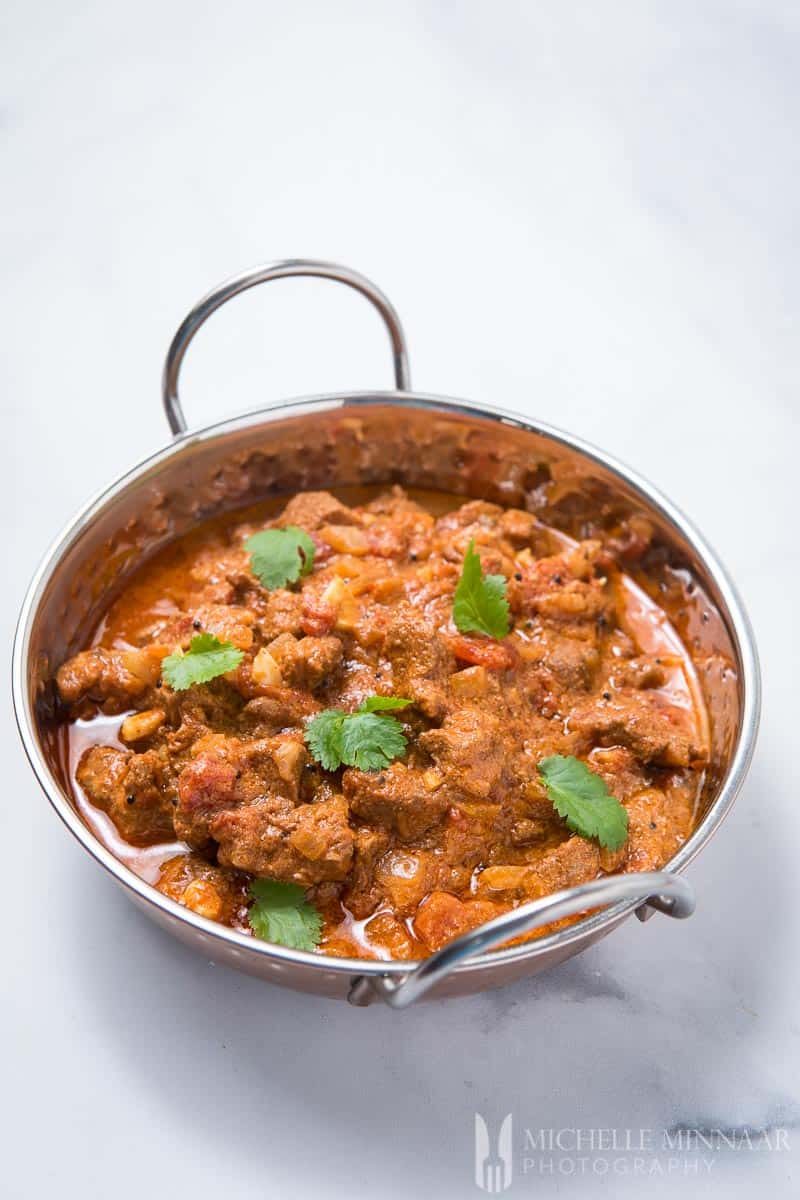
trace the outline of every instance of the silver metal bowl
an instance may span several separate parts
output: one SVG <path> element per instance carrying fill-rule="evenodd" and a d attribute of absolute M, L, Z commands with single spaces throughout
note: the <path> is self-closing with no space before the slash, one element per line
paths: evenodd
<path fill-rule="evenodd" d="M 13 694 L 20 733 L 33 770 L 58 815 L 86 849 L 152 919 L 209 958 L 281 985 L 365 1004 L 377 997 L 398 1008 L 423 995 L 447 996 L 496 987 L 562 962 L 605 935 L 634 912 L 644 920 L 656 910 L 687 917 L 694 907 L 693 891 L 680 875 L 722 822 L 743 782 L 753 751 L 759 717 L 760 683 L 753 633 L 734 587 L 709 546 L 676 507 L 632 471 L 577 438 L 496 408 L 411 392 L 405 340 L 397 314 L 382 293 L 361 275 L 330 263 L 287 261 L 249 271 L 216 288 L 193 309 L 173 339 L 164 370 L 163 397 L 174 441 L 133 468 L 83 507 L 53 544 L 29 587 L 20 615 L 14 649 Z M 679 629 L 694 661 L 711 719 L 711 755 L 697 828 L 662 872 L 607 877 L 521 906 L 460 938 L 421 963 L 391 963 L 320 956 L 261 942 L 198 916 L 144 883 L 101 844 L 77 813 L 57 748 L 53 675 L 63 660 L 81 648 L 109 599 L 142 560 L 202 520 L 271 496 L 307 489 L 396 482 L 527 508 L 568 532 L 601 531 L 632 512 L 646 515 L 656 531 L 646 580 Z M 209 315 L 231 297 L 260 282 L 295 275 L 329 278 L 358 290 L 378 309 L 390 333 L 397 390 L 321 396 L 272 405 L 189 433 L 178 398 L 178 374 L 188 343 Z M 501 949 L 492 947 L 544 924 L 586 912 L 587 916 L 549 935 Z"/>

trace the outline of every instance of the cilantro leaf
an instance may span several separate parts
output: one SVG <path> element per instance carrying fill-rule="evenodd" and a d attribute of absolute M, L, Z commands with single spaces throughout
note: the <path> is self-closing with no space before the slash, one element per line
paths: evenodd
<path fill-rule="evenodd" d="M 455 591 L 453 607 L 453 620 L 460 632 L 479 632 L 497 639 L 505 637 L 510 631 L 509 606 L 506 597 L 506 578 L 501 575 L 483 575 L 480 558 L 474 547 L 474 540 L 470 540 L 464 559 L 461 576 Z"/>
<path fill-rule="evenodd" d="M 355 713 L 347 714 L 338 709 L 330 709 L 317 714 L 307 725 L 305 740 L 314 758 L 328 771 L 334 771 L 344 764 L 365 771 L 380 771 L 405 753 L 407 741 L 402 725 L 393 717 L 379 713 L 407 707 L 412 701 L 401 698 L 372 696 L 365 699 Z"/>
<path fill-rule="evenodd" d="M 189 650 L 184 654 L 172 654 L 162 659 L 162 675 L 167 684 L 175 691 L 185 690 L 195 684 L 204 683 L 238 667 L 245 654 L 230 642 L 218 640 L 215 636 L 209 633 L 202 633 L 192 638 Z"/>
<path fill-rule="evenodd" d="M 342 727 L 347 715 L 340 709 L 330 709 L 319 713 L 308 724 L 305 735 L 305 740 L 314 758 L 328 771 L 336 771 L 342 762 Z"/>
<path fill-rule="evenodd" d="M 628 832 L 628 814 L 622 804 L 608 792 L 605 781 L 574 756 L 553 755 L 540 761 L 538 767 L 549 797 L 559 815 L 564 819 L 570 829 L 586 838 L 596 838 L 602 847 L 612 850 L 618 850 L 626 840 Z"/>
<path fill-rule="evenodd" d="M 390 765 L 393 760 L 404 755 L 407 742 L 401 724 L 392 716 L 382 716 L 372 712 L 359 712 L 346 717 L 342 725 L 341 746 L 341 761 L 363 771 L 379 771 Z"/>
<path fill-rule="evenodd" d="M 296 884 L 259 879 L 254 879 L 250 886 L 250 893 L 254 901 L 248 912 L 248 919 L 253 932 L 263 940 L 302 950 L 313 950 L 319 945 L 322 932 L 322 916 L 306 899 L 304 889 Z"/>
<path fill-rule="evenodd" d="M 310 572 L 313 566 L 315 551 L 314 542 L 305 531 L 296 526 L 289 526 L 284 529 L 269 529 L 258 532 L 249 537 L 244 545 L 251 555 L 251 569 L 269 591 L 284 587 Z"/>
<path fill-rule="evenodd" d="M 412 700 L 404 698 L 374 695 L 365 699 L 359 706 L 357 712 L 362 713 L 403 709 L 412 704 Z"/>

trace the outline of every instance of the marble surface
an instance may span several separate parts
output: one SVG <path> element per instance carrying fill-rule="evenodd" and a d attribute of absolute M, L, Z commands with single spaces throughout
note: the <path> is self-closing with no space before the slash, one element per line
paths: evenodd
<path fill-rule="evenodd" d="M 167 437 L 158 397 L 162 354 L 185 309 L 217 279 L 260 260 L 294 255 L 335 258 L 371 274 L 391 296 L 405 319 L 417 386 L 509 406 L 577 432 L 636 465 L 693 516 L 734 574 L 754 620 L 764 666 L 765 712 L 755 765 L 729 822 L 691 870 L 699 907 L 690 923 L 634 922 L 550 975 L 497 992 L 395 1014 L 289 994 L 207 963 L 150 926 L 65 834 L 33 783 L 8 712 L 3 728 L 4 793 L 3 1184 L 8 1198 L 168 1195 L 454 1197 L 473 1195 L 473 1113 L 493 1123 L 513 1111 L 516 1176 L 510 1194 L 639 1196 L 648 1170 L 647 1195 L 794 1196 L 800 1135 L 798 1015 L 798 791 L 790 755 L 797 742 L 797 513 L 798 11 L 791 3 L 440 4 L 110 3 L 33 3 L 6 5 L 0 42 L 2 390 L 6 435 L 0 448 L 6 583 L 0 601 L 8 642 L 27 581 L 47 543 L 86 496 Z M 295 281 L 239 299 L 199 337 L 184 375 L 185 405 L 193 423 L 274 397 L 389 384 L 389 355 L 374 317 L 353 295 Z M 550 1168 L 524 1169 L 526 1129 L 647 1130 L 644 1150 L 557 1151 Z M 664 1131 L 750 1131 L 752 1146 L 672 1153 Z"/>

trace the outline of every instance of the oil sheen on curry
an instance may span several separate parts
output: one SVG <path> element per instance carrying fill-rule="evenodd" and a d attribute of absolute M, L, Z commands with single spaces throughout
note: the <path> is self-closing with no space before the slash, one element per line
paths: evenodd
<path fill-rule="evenodd" d="M 575 542 L 527 512 L 435 493 L 394 490 L 306 492 L 201 525 L 142 566 L 106 613 L 89 647 L 62 665 L 57 676 L 75 801 L 85 821 L 114 854 L 165 895 L 203 916 L 255 937 L 335 956 L 407 960 L 425 957 L 465 931 L 531 899 L 611 873 L 659 869 L 677 852 L 693 828 L 708 750 L 707 718 L 690 657 L 666 616 L 626 573 L 648 548 L 648 524 L 634 517 L 616 540 Z"/>

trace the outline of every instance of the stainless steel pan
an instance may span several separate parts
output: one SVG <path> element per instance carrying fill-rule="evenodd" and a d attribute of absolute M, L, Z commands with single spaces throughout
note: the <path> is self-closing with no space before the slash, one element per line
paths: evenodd
<path fill-rule="evenodd" d="M 21 737 L 34 772 L 58 815 L 82 844 L 151 918 L 211 959 L 286 986 L 366 1004 L 377 997 L 399 1009 L 423 995 L 448 996 L 495 987 L 548 968 L 589 946 L 635 912 L 643 921 L 656 910 L 682 918 L 694 910 L 693 892 L 681 873 L 721 824 L 740 788 L 752 756 L 759 715 L 759 671 L 751 627 L 733 585 L 709 546 L 676 508 L 634 472 L 572 436 L 496 408 L 412 392 L 404 334 L 394 308 L 371 282 L 346 268 L 315 261 L 285 261 L 249 271 L 216 288 L 191 311 L 173 340 L 164 369 L 163 400 L 174 440 L 111 484 L 76 515 L 47 553 L 30 586 L 21 611 L 14 648 L 13 694 Z M 110 594 L 143 559 L 199 521 L 269 496 L 305 489 L 394 482 L 457 493 L 532 509 L 569 532 L 600 528 L 634 512 L 645 514 L 657 531 L 649 576 L 689 647 L 711 716 L 711 756 L 697 829 L 662 872 L 607 877 L 522 906 L 460 938 L 420 964 L 337 959 L 266 944 L 202 918 L 156 891 L 115 858 L 84 824 L 73 805 L 54 737 L 54 672 L 63 660 L 80 648 Z M 190 433 L 177 393 L 180 367 L 190 341 L 209 315 L 233 296 L 257 284 L 285 276 L 315 276 L 337 281 L 361 292 L 379 311 L 391 339 L 396 387 L 392 391 L 329 395 L 277 403 Z M 582 912 L 590 915 L 546 936 L 499 950 L 492 947 L 538 927 Z"/>

